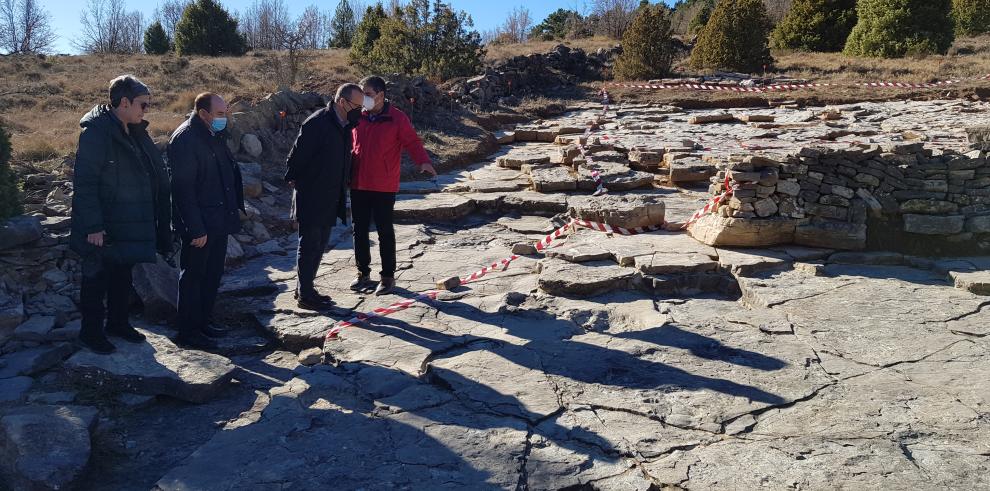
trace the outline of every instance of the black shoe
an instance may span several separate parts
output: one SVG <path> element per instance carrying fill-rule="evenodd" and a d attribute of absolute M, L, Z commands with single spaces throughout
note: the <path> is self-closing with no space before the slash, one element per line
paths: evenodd
<path fill-rule="evenodd" d="M 213 323 L 209 323 L 201 328 L 200 331 L 206 336 L 210 338 L 221 338 L 227 336 L 227 330 L 219 327 Z"/>
<path fill-rule="evenodd" d="M 187 332 L 182 332 L 174 338 L 174 342 L 181 347 L 206 351 L 209 350 L 214 350 L 218 347 L 214 341 L 198 331 L 189 331 Z"/>
<path fill-rule="evenodd" d="M 323 295 L 314 295 L 312 296 L 304 296 L 297 301 L 297 306 L 302 309 L 308 310 L 321 311 L 331 308 L 334 304 L 330 297 Z"/>
<path fill-rule="evenodd" d="M 381 281 L 376 288 L 374 293 L 378 296 L 390 294 L 394 290 L 395 286 L 395 279 L 387 277 L 382 277 Z"/>
<path fill-rule="evenodd" d="M 141 343 L 146 340 L 146 336 L 127 323 L 122 325 L 114 326 L 107 325 L 106 331 L 108 335 L 120 338 L 131 343 Z"/>
<path fill-rule="evenodd" d="M 350 289 L 354 291 L 359 291 L 369 289 L 375 284 L 370 280 L 370 275 L 364 274 L 359 273 L 357 277 L 350 285 Z"/>
<path fill-rule="evenodd" d="M 86 338 L 80 336 L 78 340 L 82 346 L 97 354 L 111 354 L 115 352 L 116 348 L 105 336 Z"/>

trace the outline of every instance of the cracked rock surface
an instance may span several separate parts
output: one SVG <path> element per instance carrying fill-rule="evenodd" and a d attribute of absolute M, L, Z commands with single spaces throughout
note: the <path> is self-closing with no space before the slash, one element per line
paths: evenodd
<path fill-rule="evenodd" d="M 240 314 L 272 344 L 249 353 L 259 342 L 231 355 L 208 401 L 189 405 L 165 391 L 146 407 L 103 420 L 93 434 L 94 458 L 79 483 L 83 489 L 234 490 L 410 489 L 617 490 L 702 489 L 990 489 L 990 297 L 986 296 L 990 258 L 920 258 L 885 252 L 838 253 L 830 249 L 788 246 L 747 249 L 703 245 L 678 229 L 710 194 L 646 181 L 634 190 L 610 189 L 605 198 L 589 196 L 587 165 L 570 149 L 550 161 L 551 152 L 581 139 L 580 132 L 549 141 L 518 143 L 467 169 L 440 176 L 435 183 L 403 183 L 397 206 L 397 289 L 386 297 L 348 289 L 355 273 L 350 230 L 336 228 L 315 280 L 317 289 L 332 296 L 336 306 L 322 313 L 299 309 L 293 297 L 295 252 L 291 248 L 248 261 L 225 276 L 220 308 Z M 629 106 L 627 126 L 604 128 L 619 144 L 587 143 L 599 170 L 655 174 L 659 152 L 692 152 L 698 146 L 738 152 L 734 140 L 712 141 L 706 127 L 685 123 L 691 112 Z M 336 322 L 413 297 L 454 276 L 462 277 L 494 265 L 483 277 L 392 314 L 350 326 L 328 341 L 324 336 Z M 622 227 L 668 224 L 663 230 L 628 237 L 581 228 L 564 230 L 544 254 L 530 246 L 576 217 L 609 220 Z M 879 111 L 868 123 L 908 129 L 931 115 L 892 119 L 896 106 L 863 105 Z M 44 364 L 8 359 L 0 368 L 10 380 Z M 719 130 L 749 138 L 765 130 L 736 124 Z M 813 131 L 800 126 L 780 140 L 796 145 Z M 635 167 L 613 161 L 616 147 L 635 154 Z M 372 279 L 378 280 L 377 236 L 372 232 Z M 583 129 L 583 114 L 555 122 Z M 807 117 L 794 113 L 781 124 L 805 124 Z M 504 268 L 499 265 L 515 247 L 522 252 Z M 952 133 L 953 120 L 937 125 L 938 132 Z M 675 128 L 663 137 L 648 128 Z M 94 402 L 82 393 L 74 404 Z"/>

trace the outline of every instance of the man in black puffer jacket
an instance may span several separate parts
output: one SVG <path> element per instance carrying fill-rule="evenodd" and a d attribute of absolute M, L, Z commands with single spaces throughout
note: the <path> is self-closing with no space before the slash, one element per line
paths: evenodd
<path fill-rule="evenodd" d="M 217 345 L 210 338 L 225 335 L 223 330 L 210 325 L 210 319 L 223 273 L 229 235 L 238 232 L 241 227 L 239 210 L 244 210 L 243 185 L 240 170 L 224 140 L 228 107 L 222 97 L 211 93 L 202 93 L 195 99 L 193 114 L 174 131 L 168 146 L 168 157 L 172 172 L 172 197 L 175 204 L 175 227 L 182 240 L 181 252 L 177 326 L 179 333 L 175 340 L 180 345 L 200 349 L 212 349 Z"/>
<path fill-rule="evenodd" d="M 131 271 L 135 263 L 156 262 L 156 251 L 166 256 L 171 250 L 169 180 L 161 155 L 147 132 L 148 123 L 142 119 L 151 103 L 150 90 L 134 76 L 125 75 L 111 81 L 109 89 L 110 105 L 97 105 L 80 121 L 81 131 L 74 170 L 74 187 L 70 247 L 82 257 L 82 280 L 80 296 L 82 323 L 79 339 L 84 346 L 97 353 L 110 354 L 116 348 L 107 338 L 107 333 L 136 344 L 145 340 L 144 336 L 130 325 L 128 319 L 129 295 L 132 289 Z"/>

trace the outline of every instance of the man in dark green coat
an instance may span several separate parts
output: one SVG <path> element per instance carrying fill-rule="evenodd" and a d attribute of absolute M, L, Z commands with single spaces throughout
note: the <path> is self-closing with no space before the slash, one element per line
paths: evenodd
<path fill-rule="evenodd" d="M 128 319 L 129 295 L 132 289 L 132 268 L 137 263 L 156 261 L 156 252 L 166 256 L 171 250 L 169 180 L 162 157 L 147 132 L 148 124 L 143 118 L 151 103 L 150 90 L 134 76 L 125 75 L 112 80 L 109 87 L 110 105 L 97 105 L 80 120 L 81 131 L 74 170 L 74 187 L 70 247 L 82 257 L 82 280 L 80 296 L 82 323 L 79 339 L 82 345 L 97 353 L 108 354 L 116 350 L 106 334 L 134 343 L 144 342 L 144 336 L 130 325 Z"/>

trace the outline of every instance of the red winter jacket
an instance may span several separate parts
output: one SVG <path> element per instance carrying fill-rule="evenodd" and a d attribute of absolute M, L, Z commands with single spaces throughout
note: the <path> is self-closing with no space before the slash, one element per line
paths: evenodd
<path fill-rule="evenodd" d="M 353 168 L 351 189 L 358 190 L 397 193 L 399 188 L 401 155 L 403 149 L 409 153 L 415 163 L 419 166 L 430 163 L 430 159 L 406 114 L 386 102 L 381 113 L 372 117 L 367 111 L 362 116 L 360 122 L 353 130 Z"/>

